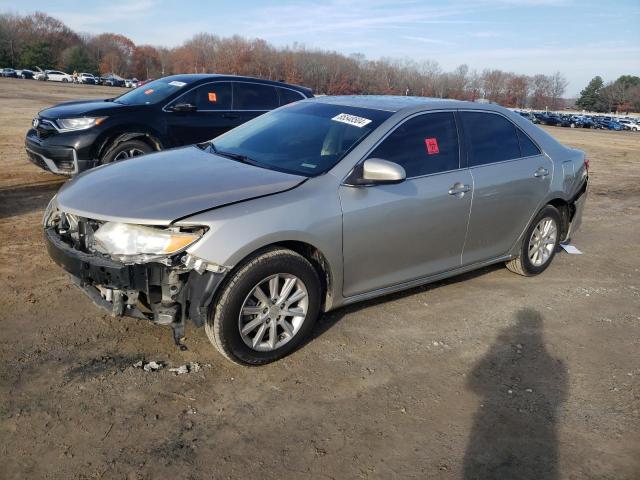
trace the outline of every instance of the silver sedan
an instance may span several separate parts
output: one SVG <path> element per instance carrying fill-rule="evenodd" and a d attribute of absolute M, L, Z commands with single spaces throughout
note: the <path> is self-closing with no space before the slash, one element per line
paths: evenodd
<path fill-rule="evenodd" d="M 514 272 L 526 276 L 539 274 L 549 266 L 561 241 L 567 241 L 580 225 L 588 181 L 588 163 L 583 152 L 566 147 L 529 121 L 499 106 L 426 98 L 355 96 L 308 99 L 265 114 L 209 142 L 108 165 L 83 174 L 66 184 L 45 212 L 44 227 L 50 255 L 94 301 L 116 315 L 126 315 L 172 326 L 176 343 L 185 349 L 182 339 L 187 319 L 202 327 L 219 352 L 236 363 L 256 365 L 278 360 L 305 342 L 321 312 L 501 262 Z"/>

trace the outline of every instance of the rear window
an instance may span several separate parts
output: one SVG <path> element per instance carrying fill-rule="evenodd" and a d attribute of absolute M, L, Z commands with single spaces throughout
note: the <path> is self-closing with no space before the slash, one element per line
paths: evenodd
<path fill-rule="evenodd" d="M 271 110 L 279 107 L 279 99 L 275 87 L 268 85 L 239 82 L 235 82 L 233 88 L 233 110 Z"/>
<path fill-rule="evenodd" d="M 460 116 L 469 149 L 469 167 L 520 158 L 521 154 L 516 128 L 510 121 L 498 114 L 481 112 L 460 112 Z"/>
<path fill-rule="evenodd" d="M 301 100 L 305 98 L 302 94 L 296 91 L 290 89 L 282 88 L 276 88 L 278 92 L 281 106 L 284 105 Z"/>

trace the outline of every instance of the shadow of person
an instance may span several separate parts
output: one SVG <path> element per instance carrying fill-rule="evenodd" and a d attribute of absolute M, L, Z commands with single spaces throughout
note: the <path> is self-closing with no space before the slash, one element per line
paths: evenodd
<path fill-rule="evenodd" d="M 468 378 L 467 386 L 474 392 L 482 396 L 481 405 L 475 415 L 464 459 L 464 480 L 498 479 L 505 480 L 527 479 L 550 480 L 559 478 L 557 424 L 558 409 L 565 400 L 568 373 L 562 361 L 549 355 L 544 344 L 542 315 L 531 308 L 518 311 L 516 324 L 503 330 L 488 352 L 475 366 Z"/>

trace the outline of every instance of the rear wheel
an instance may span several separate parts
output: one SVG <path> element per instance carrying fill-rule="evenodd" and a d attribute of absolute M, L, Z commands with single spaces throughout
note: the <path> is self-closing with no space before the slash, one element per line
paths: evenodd
<path fill-rule="evenodd" d="M 557 209 L 551 205 L 547 205 L 537 215 L 527 230 L 523 239 L 520 255 L 506 263 L 507 268 L 513 272 L 525 276 L 532 276 L 543 272 L 550 264 L 554 257 L 560 241 L 561 223 L 560 215 Z"/>
<path fill-rule="evenodd" d="M 135 140 L 135 139 L 119 143 L 107 150 L 101 159 L 101 164 L 105 164 L 130 159 L 152 152 L 153 150 L 148 144 L 140 140 Z"/>
<path fill-rule="evenodd" d="M 320 309 L 321 284 L 316 270 L 303 256 L 286 249 L 276 248 L 254 256 L 233 273 L 223 289 L 214 309 L 205 326 L 206 334 L 214 346 L 228 359 L 235 363 L 246 365 L 260 365 L 275 361 L 289 354 L 301 345 L 311 333 Z"/>

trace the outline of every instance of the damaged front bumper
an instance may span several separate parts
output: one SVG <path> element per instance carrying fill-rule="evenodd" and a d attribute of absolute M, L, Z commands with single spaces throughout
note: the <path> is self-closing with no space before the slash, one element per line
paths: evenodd
<path fill-rule="evenodd" d="M 184 326 L 186 319 L 191 319 L 197 327 L 204 325 L 217 289 L 225 276 L 224 272 L 213 272 L 193 267 L 194 261 L 186 254 L 182 254 L 174 266 L 169 266 L 160 263 L 126 264 L 96 254 L 86 253 L 75 249 L 62 240 L 54 227 L 45 228 L 46 245 L 50 257 L 73 277 L 74 281 L 91 299 L 95 304 L 107 310 L 114 316 L 127 316 L 149 320 L 159 324 L 173 326 L 175 342 L 182 348 L 181 340 L 184 336 Z"/>

